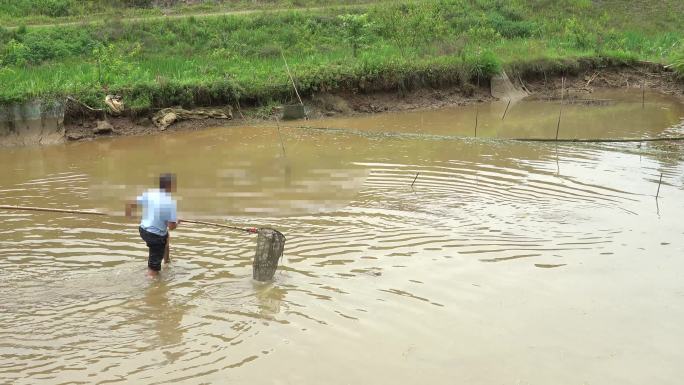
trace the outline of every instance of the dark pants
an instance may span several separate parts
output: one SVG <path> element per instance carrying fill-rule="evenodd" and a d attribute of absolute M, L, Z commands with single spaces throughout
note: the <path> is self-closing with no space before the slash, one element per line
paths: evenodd
<path fill-rule="evenodd" d="M 141 237 L 146 243 L 149 249 L 148 266 L 150 270 L 157 271 L 161 271 L 161 263 L 165 253 L 166 246 L 168 239 L 168 235 L 162 236 L 149 232 L 141 227 L 140 226 L 139 231 Z"/>

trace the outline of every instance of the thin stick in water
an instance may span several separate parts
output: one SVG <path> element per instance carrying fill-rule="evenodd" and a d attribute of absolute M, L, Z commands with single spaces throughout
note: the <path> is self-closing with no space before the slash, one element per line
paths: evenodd
<path fill-rule="evenodd" d="M 287 160 L 286 150 L 285 149 L 284 144 L 280 130 L 279 120 L 280 119 L 276 118 L 277 130 L 278 135 L 281 146 L 283 157 Z"/>
<path fill-rule="evenodd" d="M 236 103 L 237 110 L 240 115 L 242 120 L 245 120 L 245 118 L 241 111 L 239 100 L 237 100 Z"/>
<path fill-rule="evenodd" d="M 411 187 L 412 189 L 419 175 L 419 171 L 417 174 L 416 172 L 416 175 L 411 185 Z"/>
<path fill-rule="evenodd" d="M 558 140 L 561 120 L 563 108 L 563 104 L 565 89 L 565 79 L 563 76 L 562 81 L 562 90 L 561 97 L 559 114 L 556 133 L 555 140 Z"/>
<path fill-rule="evenodd" d="M 296 94 L 301 105 L 304 106 L 302 99 L 299 93 L 292 75 L 287 62 L 284 55 L 283 51 L 281 49 L 281 56 L 285 64 L 288 75 L 291 81 Z"/>
<path fill-rule="evenodd" d="M 478 120 L 479 116 L 479 104 L 476 108 L 475 126 L 475 137 L 477 137 Z"/>
<path fill-rule="evenodd" d="M 559 136 L 559 132 L 562 115 L 562 105 L 561 108 L 559 112 L 559 115 L 557 123 L 557 128 L 555 138 L 556 142 L 557 141 Z"/>
<path fill-rule="evenodd" d="M 646 108 L 645 107 L 645 78 L 642 82 L 642 109 Z"/>
<path fill-rule="evenodd" d="M 511 103 L 511 99 L 509 99 L 509 100 L 503 115 L 502 118 L 502 122 L 505 119 L 506 115 Z"/>
<path fill-rule="evenodd" d="M 566 81 L 565 77 L 562 77 L 562 84 L 561 101 L 561 106 L 563 103 L 565 91 L 565 81 Z"/>
<path fill-rule="evenodd" d="M 286 185 L 289 185 L 291 180 L 291 168 L 287 156 L 283 140 L 280 129 L 279 120 L 276 116 L 277 131 L 279 139 L 281 146 L 282 153 L 284 161 L 284 180 Z"/>
<path fill-rule="evenodd" d="M 656 197 L 657 200 L 659 196 L 659 194 L 660 188 L 662 183 L 663 173 L 661 173 L 658 186 Z"/>

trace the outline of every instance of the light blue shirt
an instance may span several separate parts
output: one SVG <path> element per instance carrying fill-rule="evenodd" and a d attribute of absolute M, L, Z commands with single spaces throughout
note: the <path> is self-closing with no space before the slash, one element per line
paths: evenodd
<path fill-rule="evenodd" d="M 172 199 L 171 195 L 164 191 L 157 189 L 150 189 L 137 198 L 137 203 L 142 206 L 142 219 L 140 226 L 147 231 L 162 236 L 167 235 L 167 222 L 177 222 L 176 201 Z"/>

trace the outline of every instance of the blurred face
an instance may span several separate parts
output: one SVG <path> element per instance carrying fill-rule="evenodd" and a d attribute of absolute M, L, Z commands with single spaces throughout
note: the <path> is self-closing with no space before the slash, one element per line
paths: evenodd
<path fill-rule="evenodd" d="M 176 180 L 175 175 L 169 178 L 160 177 L 160 188 L 170 193 L 176 192 Z"/>

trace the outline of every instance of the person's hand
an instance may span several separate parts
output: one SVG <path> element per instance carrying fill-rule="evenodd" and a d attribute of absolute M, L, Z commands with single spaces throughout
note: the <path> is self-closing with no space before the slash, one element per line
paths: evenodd
<path fill-rule="evenodd" d="M 132 218 L 133 216 L 134 211 L 136 210 L 138 206 L 137 203 L 133 202 L 127 202 L 125 206 L 125 217 L 128 218 Z"/>

